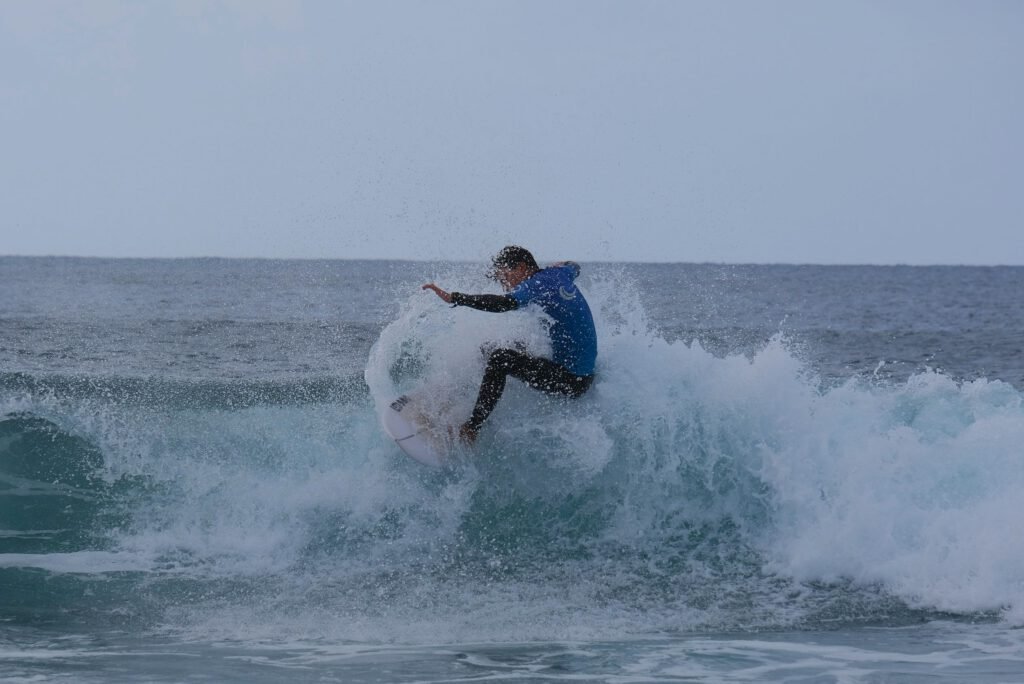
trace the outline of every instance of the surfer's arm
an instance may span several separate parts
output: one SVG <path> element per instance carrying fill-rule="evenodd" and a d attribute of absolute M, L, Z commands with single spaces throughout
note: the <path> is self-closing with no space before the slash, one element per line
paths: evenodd
<path fill-rule="evenodd" d="M 503 312 L 518 309 L 518 301 L 509 295 L 500 295 L 488 294 L 472 295 L 455 292 L 450 293 L 431 283 L 422 285 L 422 289 L 432 291 L 445 302 L 458 306 L 464 306 L 488 312 Z"/>
<path fill-rule="evenodd" d="M 440 288 L 433 283 L 424 284 L 421 289 L 434 291 L 433 292 L 446 303 L 452 303 L 452 295 L 444 290 Z"/>
<path fill-rule="evenodd" d="M 484 294 L 472 295 L 456 292 L 451 292 L 450 297 L 451 303 L 457 306 L 465 306 L 483 311 L 492 312 L 505 312 L 518 308 L 518 302 L 512 296 L 508 295 Z"/>

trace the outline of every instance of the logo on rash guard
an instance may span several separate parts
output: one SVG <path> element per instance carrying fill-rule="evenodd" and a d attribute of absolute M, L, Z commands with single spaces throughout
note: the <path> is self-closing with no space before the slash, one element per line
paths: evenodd
<path fill-rule="evenodd" d="M 570 291 L 566 290 L 563 286 L 559 288 L 559 293 L 562 299 L 567 300 L 573 300 L 577 296 L 577 292 L 575 288 Z"/>

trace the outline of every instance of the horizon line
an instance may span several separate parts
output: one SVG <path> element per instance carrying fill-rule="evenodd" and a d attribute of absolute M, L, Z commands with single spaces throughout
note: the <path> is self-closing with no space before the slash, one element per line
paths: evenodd
<path fill-rule="evenodd" d="M 465 263 L 470 264 L 486 262 L 486 259 L 425 259 L 394 257 L 276 257 L 254 256 L 110 256 L 54 254 L 0 254 L 1 259 L 49 259 L 129 261 L 271 261 L 326 262 L 336 261 L 355 262 L 450 263 Z M 1003 268 L 1024 267 L 1024 264 L 1000 263 L 925 263 L 894 262 L 882 263 L 856 262 L 801 262 L 767 261 L 762 262 L 748 261 L 695 261 L 580 259 L 582 263 L 601 264 L 677 265 L 725 266 L 812 266 L 831 267 L 927 267 Z"/>

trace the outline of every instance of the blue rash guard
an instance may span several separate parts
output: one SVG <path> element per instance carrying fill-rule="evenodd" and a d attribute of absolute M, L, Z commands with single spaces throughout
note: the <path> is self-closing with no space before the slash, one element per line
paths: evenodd
<path fill-rule="evenodd" d="M 574 283 L 580 271 L 579 265 L 570 262 L 563 265 L 550 267 L 538 272 L 511 291 L 508 296 L 514 299 L 520 308 L 532 303 L 537 303 L 552 320 L 549 331 L 552 344 L 553 361 L 577 376 L 588 376 L 594 374 L 597 351 L 597 339 L 595 327 L 589 305 Z"/>

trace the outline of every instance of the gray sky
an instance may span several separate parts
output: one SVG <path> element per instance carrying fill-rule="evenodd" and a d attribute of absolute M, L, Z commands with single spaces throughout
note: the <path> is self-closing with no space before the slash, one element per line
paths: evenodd
<path fill-rule="evenodd" d="M 330 2 L 215 1 L 0 0 L 0 254 L 482 259 L 507 242 L 523 243 L 544 258 L 651 261 L 1024 264 L 1024 1 L 818 1 L 474 0 Z"/>

